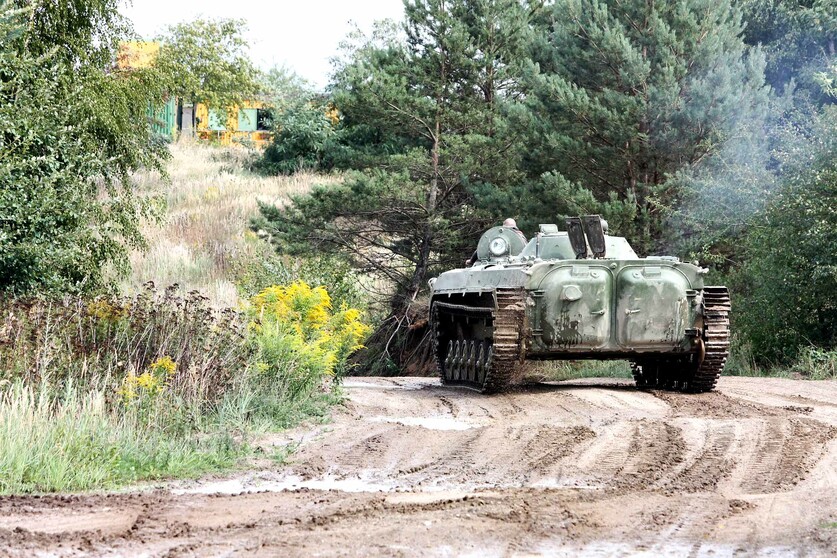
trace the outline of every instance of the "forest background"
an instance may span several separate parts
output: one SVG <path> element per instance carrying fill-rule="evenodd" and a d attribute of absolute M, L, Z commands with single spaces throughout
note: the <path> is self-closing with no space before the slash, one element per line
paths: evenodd
<path fill-rule="evenodd" d="M 565 216 L 601 213 L 614 234 L 626 236 L 640 255 L 670 254 L 711 267 L 710 282 L 730 285 L 735 300 L 733 370 L 744 373 L 802 367 L 815 361 L 834 369 L 837 217 L 835 206 L 835 134 L 837 3 L 829 0 L 794 2 L 771 0 L 657 2 L 566 0 L 547 2 L 437 0 L 405 3 L 406 22 L 402 25 L 382 23 L 371 36 L 350 36 L 336 60 L 332 81 L 319 106 L 309 100 L 285 110 L 277 119 L 277 136 L 259 163 L 263 170 L 289 174 L 301 169 L 343 173 L 344 181 L 316 189 L 282 208 L 263 206 L 259 226 L 282 252 L 300 254 L 313 248 L 338 253 L 395 284 L 387 317 L 374 339 L 402 341 L 366 353 L 372 369 L 400 370 L 414 356 L 410 314 L 431 276 L 461 264 L 483 230 L 511 215 L 530 236 L 540 223 L 562 223 Z M 324 117 L 324 107 L 337 107 L 341 118 L 335 122 Z"/>

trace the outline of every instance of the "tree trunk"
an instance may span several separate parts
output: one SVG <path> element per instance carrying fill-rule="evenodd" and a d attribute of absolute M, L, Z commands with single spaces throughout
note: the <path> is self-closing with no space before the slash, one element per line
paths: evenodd
<path fill-rule="evenodd" d="M 438 194 L 438 186 L 440 171 L 439 159 L 440 151 L 443 104 L 446 97 L 447 81 L 447 53 L 442 42 L 440 56 L 440 79 L 436 101 L 436 107 L 433 137 L 433 143 L 430 154 L 431 158 L 431 178 L 427 195 L 426 216 L 422 239 L 414 273 L 407 291 L 407 298 L 404 302 L 405 309 L 416 299 L 426 279 L 432 247 L 433 233 L 433 222 L 435 218 Z M 438 7 L 443 13 L 446 9 L 444 1 Z"/>
<path fill-rule="evenodd" d="M 405 307 L 416 299 L 426 278 L 432 246 L 432 224 L 436 211 L 438 192 L 439 162 L 440 135 L 441 129 L 441 113 L 437 111 L 435 125 L 433 145 L 431 151 L 432 176 L 428 190 L 426 210 L 427 215 L 415 270 L 407 293 L 408 298 L 405 302 Z"/>

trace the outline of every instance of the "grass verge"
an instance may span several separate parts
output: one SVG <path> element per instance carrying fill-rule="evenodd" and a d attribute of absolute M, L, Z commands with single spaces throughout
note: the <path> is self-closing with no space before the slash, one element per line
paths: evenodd
<path fill-rule="evenodd" d="M 601 361 L 591 360 L 589 361 L 545 361 L 536 364 L 531 372 L 533 376 L 541 378 L 546 381 L 559 381 L 595 377 L 633 379 L 628 361 L 616 360 L 605 360 Z"/>
<path fill-rule="evenodd" d="M 257 175 L 244 169 L 251 154 L 240 148 L 220 148 L 184 141 L 171 145 L 172 158 L 168 167 L 169 183 L 156 172 L 137 173 L 135 180 L 139 194 L 161 196 L 166 202 L 166 214 L 160 223 L 147 223 L 142 231 L 150 243 L 148 250 L 134 252 L 131 257 L 132 274 L 121 284 L 124 292 L 137 292 L 148 280 L 162 286 L 178 284 L 187 291 L 198 290 L 219 306 L 235 307 L 239 301 L 239 291 L 235 282 L 236 267 L 242 261 L 258 260 L 264 255 L 264 243 L 248 230 L 249 219 L 258 213 L 257 201 L 282 205 L 292 195 L 308 192 L 314 184 L 335 182 L 338 178 L 309 173 L 272 177 Z"/>
<path fill-rule="evenodd" d="M 194 292 L 182 298 L 171 289 L 162 294 L 146 291 L 130 298 L 52 301 L 3 301 L 0 311 L 0 493 L 72 491 L 115 486 L 140 480 L 193 476 L 230 467 L 259 448 L 251 442 L 258 434 L 290 427 L 305 419 L 321 420 L 340 396 L 334 387 L 346 370 L 347 359 L 369 331 L 359 311 L 344 304 L 334 308 L 327 290 L 298 281 L 286 286 L 272 286 L 253 297 L 246 311 L 216 310 Z"/>
<path fill-rule="evenodd" d="M 81 390 L 69 383 L 59 392 L 46 383 L 35 387 L 16 382 L 0 398 L 0 493 L 77 491 L 94 488 L 113 487 L 140 480 L 175 477 L 194 477 L 206 472 L 232 466 L 248 449 L 246 444 L 233 439 L 229 432 L 220 429 L 197 436 L 185 431 L 174 432 L 151 425 L 137 413 L 117 413 L 108 405 L 109 392 L 96 389 Z"/>
<path fill-rule="evenodd" d="M 837 380 L 837 351 L 824 349 L 812 346 L 802 347 L 793 362 L 787 363 L 761 364 L 757 363 L 749 344 L 734 335 L 732 341 L 731 353 L 724 374 L 736 376 L 769 377 L 815 380 Z"/>

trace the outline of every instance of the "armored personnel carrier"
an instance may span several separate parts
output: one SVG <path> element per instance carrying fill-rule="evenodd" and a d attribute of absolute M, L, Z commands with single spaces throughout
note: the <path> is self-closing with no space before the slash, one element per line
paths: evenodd
<path fill-rule="evenodd" d="M 541 225 L 538 234 L 527 243 L 515 228 L 494 227 L 483 234 L 478 244 L 476 263 L 470 267 L 448 271 L 431 280 L 431 325 L 438 371 L 444 384 L 465 386 L 486 393 L 501 391 L 518 378 L 526 360 L 628 359 L 638 387 L 700 393 L 713 390 L 728 358 L 730 297 L 726 286 L 704 286 L 705 269 L 669 256 L 638 257 L 625 238 L 606 235 L 606 223 L 597 215 L 569 218 L 564 232 L 553 224 Z"/>

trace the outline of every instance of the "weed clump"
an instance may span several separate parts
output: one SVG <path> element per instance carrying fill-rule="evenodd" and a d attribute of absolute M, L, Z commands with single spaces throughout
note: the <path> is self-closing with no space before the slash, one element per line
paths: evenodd
<path fill-rule="evenodd" d="M 155 362 L 167 357 L 178 365 L 169 382 L 178 393 L 192 400 L 213 400 L 229 386 L 235 373 L 247 367 L 253 351 L 246 342 L 247 324 L 245 316 L 231 309 L 217 310 L 209 306 L 207 298 L 195 291 L 181 295 L 175 285 L 159 292 L 150 282 L 142 292 L 132 297 L 102 297 L 91 300 L 74 297 L 59 300 L 37 299 L 6 301 L 1 305 L 0 338 L 0 379 L 10 380 L 19 379 L 32 386 L 45 382 L 61 386 L 71 379 L 79 385 L 98 384 L 131 376 L 140 377 Z"/>
<path fill-rule="evenodd" d="M 150 284 L 134 297 L 4 300 L 0 306 L 0 492 L 75 490 L 168 476 L 189 476 L 232 464 L 248 450 L 248 434 L 265 428 L 286 427 L 305 416 L 320 414 L 333 395 L 327 385 L 335 385 L 346 371 L 348 356 L 361 347 L 361 340 L 369 333 L 359 310 L 342 303 L 335 309 L 327 289 L 298 281 L 264 288 L 244 309 L 214 309 L 199 292 L 181 294 L 175 286 L 160 292 Z"/>
<path fill-rule="evenodd" d="M 347 371 L 349 355 L 362 347 L 361 341 L 368 335 L 370 328 L 362 322 L 360 310 L 343 305 L 334 310 L 329 293 L 322 287 L 312 287 L 300 280 L 287 286 L 275 286 L 265 289 L 252 298 L 249 314 L 252 319 L 250 326 L 257 348 L 256 367 L 247 384 L 251 388 L 255 387 L 260 411 L 276 414 L 276 408 L 284 406 L 284 401 L 303 398 L 325 380 L 338 382 Z"/>

